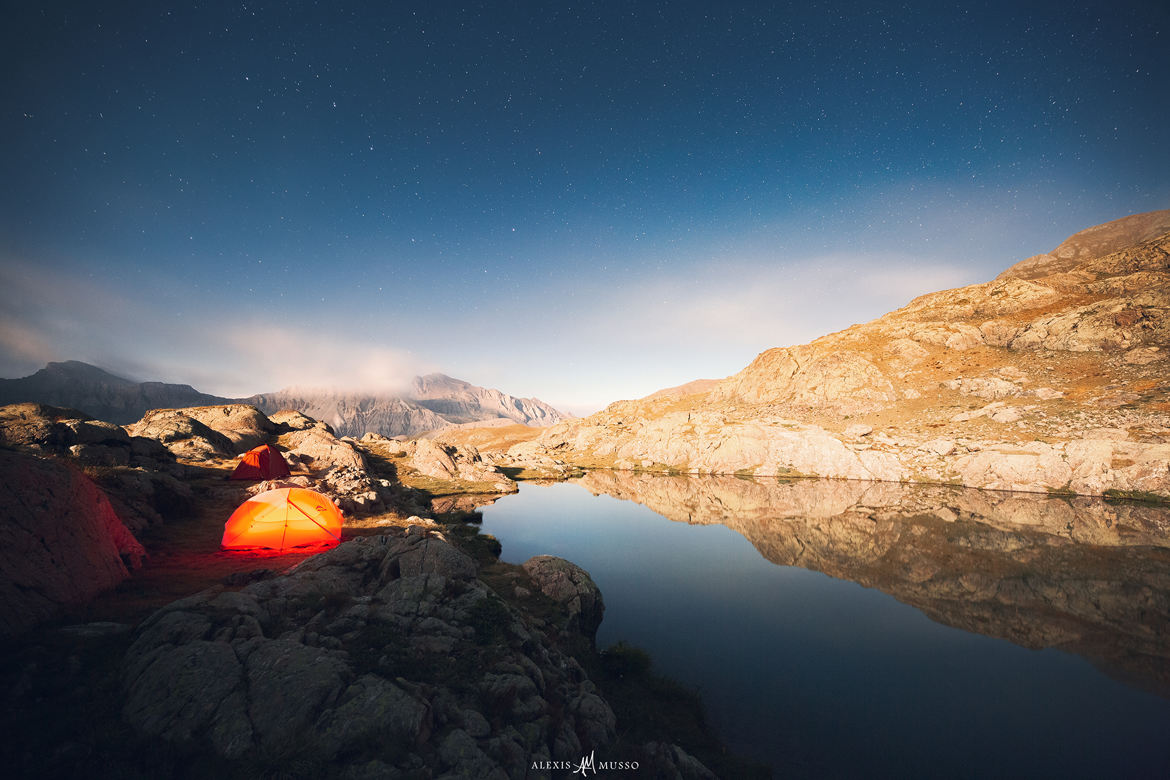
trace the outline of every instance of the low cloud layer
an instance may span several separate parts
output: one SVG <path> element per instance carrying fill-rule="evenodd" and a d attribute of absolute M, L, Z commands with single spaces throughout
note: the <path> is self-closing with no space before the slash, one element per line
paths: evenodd
<path fill-rule="evenodd" d="M 699 378 L 718 378 L 736 372 L 763 349 L 800 343 L 896 309 L 920 294 L 978 281 L 966 267 L 908 257 L 839 254 L 784 261 L 763 256 L 713 257 L 650 276 L 580 285 L 571 291 L 529 289 L 516 298 L 483 301 L 473 310 L 447 307 L 437 316 L 431 305 L 403 303 L 392 311 L 352 305 L 300 317 L 289 307 L 258 311 L 224 295 L 198 301 L 151 287 L 152 298 L 109 282 L 28 265 L 9 264 L 0 280 L 0 376 L 25 376 L 52 360 L 81 359 L 133 379 L 183 382 L 206 392 L 235 397 L 296 386 L 399 393 L 414 375 L 439 370 L 517 395 L 534 396 L 577 412 Z"/>
<path fill-rule="evenodd" d="M 376 392 L 397 392 L 406 387 L 414 376 L 435 368 L 407 350 L 379 343 L 367 335 L 355 339 L 341 314 L 335 322 L 298 323 L 275 313 L 258 316 L 225 313 L 209 307 L 187 306 L 185 311 L 117 291 L 106 283 L 57 271 L 12 264 L 0 280 L 0 377 L 26 376 L 50 361 L 78 359 L 133 379 L 187 383 L 205 392 L 228 396 L 242 396 L 294 386 L 332 388 Z"/>

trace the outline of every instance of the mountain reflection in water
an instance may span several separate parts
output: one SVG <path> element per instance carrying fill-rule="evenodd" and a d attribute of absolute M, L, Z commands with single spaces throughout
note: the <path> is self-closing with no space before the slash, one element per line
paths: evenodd
<path fill-rule="evenodd" d="M 592 492 L 642 504 L 670 520 L 694 524 L 721 524 L 746 537 L 767 560 L 780 565 L 802 567 L 883 591 L 943 624 L 1006 640 L 1030 648 L 1055 648 L 1080 654 L 1109 674 L 1170 699 L 1170 508 L 1087 498 L 850 481 L 802 480 L 783 482 L 725 477 L 675 477 L 612 471 L 594 471 L 575 481 Z"/>
<path fill-rule="evenodd" d="M 570 484 L 522 484 L 520 491 L 483 510 L 483 531 L 500 539 L 503 559 L 517 564 L 536 554 L 562 555 L 589 570 L 605 597 L 606 613 L 597 638 L 603 648 L 622 639 L 648 650 L 658 671 L 699 691 L 711 721 L 732 751 L 773 766 L 777 776 L 821 778 L 1170 777 L 1170 509 L 1088 499 L 863 482 L 686 477 L 594 471 Z"/>

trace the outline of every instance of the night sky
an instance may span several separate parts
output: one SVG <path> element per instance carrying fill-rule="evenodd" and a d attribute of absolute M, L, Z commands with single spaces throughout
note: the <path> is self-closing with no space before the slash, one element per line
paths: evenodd
<path fill-rule="evenodd" d="M 732 374 L 765 348 L 796 343 L 879 315 L 926 291 L 988 280 L 1016 260 L 1052 248 L 1071 232 L 1132 213 L 1170 207 L 1170 2 L 946 4 L 626 2 L 377 3 L 9 4 L 0 43 L 0 176 L 0 376 L 26 376 L 49 360 L 83 359 L 134 378 L 189 382 L 208 392 L 243 395 L 293 384 L 382 387 L 417 371 L 436 370 L 580 412 L 692 379 Z"/>

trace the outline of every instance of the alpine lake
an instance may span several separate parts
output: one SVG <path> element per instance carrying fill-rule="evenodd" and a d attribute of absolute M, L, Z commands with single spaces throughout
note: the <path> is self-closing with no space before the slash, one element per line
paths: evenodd
<path fill-rule="evenodd" d="M 772 767 L 776 776 L 829 778 L 1170 777 L 1170 506 L 1085 498 L 862 482 L 673 476 L 595 470 L 578 479 L 550 484 L 522 483 L 520 492 L 482 508 L 482 531 L 500 540 L 503 561 L 518 563 L 541 553 L 567 558 L 587 570 L 601 590 L 607 607 L 597 638 L 601 650 L 622 641 L 648 652 L 655 671 L 699 693 L 711 724 L 731 751 Z"/>

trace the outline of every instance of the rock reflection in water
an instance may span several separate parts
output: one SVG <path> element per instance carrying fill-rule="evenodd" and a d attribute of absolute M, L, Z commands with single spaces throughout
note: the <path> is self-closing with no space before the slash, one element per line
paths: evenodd
<path fill-rule="evenodd" d="M 1034 494 L 993 492 L 935 486 L 816 480 L 782 482 L 724 477 L 676 477 L 596 470 L 576 481 L 594 493 L 637 502 L 674 521 L 696 524 L 722 524 L 745 536 L 769 562 L 813 570 L 880 590 L 917 608 L 938 622 L 1033 648 L 1052 647 L 1081 654 L 1112 675 L 1170 698 L 1170 509 L 1087 498 L 1055 498 Z"/>

